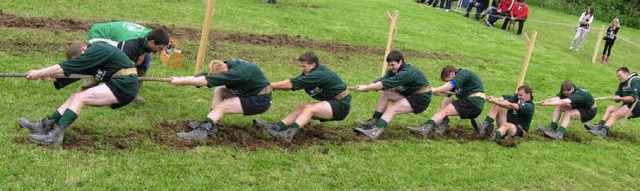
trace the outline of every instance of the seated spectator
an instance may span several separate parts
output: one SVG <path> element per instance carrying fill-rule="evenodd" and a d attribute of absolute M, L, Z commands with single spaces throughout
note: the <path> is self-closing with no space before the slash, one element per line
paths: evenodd
<path fill-rule="evenodd" d="M 475 6 L 476 9 L 476 14 L 475 16 L 476 20 L 480 20 L 480 16 L 483 10 L 486 9 L 489 4 L 489 0 L 475 0 L 471 2 L 468 5 L 466 13 L 463 15 L 468 18 L 471 11 Z"/>
<path fill-rule="evenodd" d="M 520 35 L 522 32 L 523 27 L 524 23 L 528 17 L 529 8 L 528 7 L 524 0 L 517 0 L 517 2 L 514 6 L 510 12 L 510 19 L 505 19 L 502 28 L 505 31 L 509 22 L 513 22 L 518 21 L 519 23 L 517 34 Z"/>
<path fill-rule="evenodd" d="M 506 18 L 510 16 L 510 13 L 514 5 L 514 0 L 503 0 L 501 1 L 500 1 L 497 7 L 495 12 L 489 16 L 489 17 L 485 22 L 484 24 L 488 26 L 493 26 L 493 24 L 501 18 Z"/>

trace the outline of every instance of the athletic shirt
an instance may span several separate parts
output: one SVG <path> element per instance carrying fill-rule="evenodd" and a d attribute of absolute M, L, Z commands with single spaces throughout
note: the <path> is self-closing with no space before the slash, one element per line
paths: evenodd
<path fill-rule="evenodd" d="M 95 79 L 101 82 L 111 81 L 119 90 L 131 96 L 136 96 L 138 89 L 138 82 L 137 75 L 126 75 L 113 78 L 112 77 L 115 73 L 122 69 L 129 68 L 134 68 L 134 65 L 124 53 L 115 47 L 103 42 L 98 42 L 88 47 L 84 53 L 73 59 L 62 61 L 58 63 L 62 68 L 65 75 L 78 74 L 93 75 Z"/>
<path fill-rule="evenodd" d="M 513 95 L 503 95 L 503 98 L 511 103 L 516 103 L 519 108 L 518 110 L 508 109 L 507 114 L 507 122 L 522 126 L 524 131 L 528 132 L 529 128 L 535 109 L 533 101 L 533 96 L 530 101 L 524 102 L 519 102 L 517 94 Z"/>
<path fill-rule="evenodd" d="M 152 30 L 150 29 L 138 24 L 130 22 L 110 22 L 108 23 L 102 23 L 94 24 L 91 28 L 89 32 L 89 40 L 97 38 L 102 38 L 120 42 L 138 38 L 144 38 Z"/>
<path fill-rule="evenodd" d="M 580 23 L 580 27 L 588 29 L 590 28 L 590 24 L 593 22 L 594 18 L 594 16 L 592 15 L 586 14 L 586 12 L 583 12 L 579 19 L 579 22 L 585 20 L 589 19 L 587 20 L 588 24 L 584 25 Z"/>
<path fill-rule="evenodd" d="M 346 85 L 337 74 L 332 71 L 328 68 L 320 64 L 316 64 L 318 65 L 313 69 L 306 76 L 303 72 L 295 78 L 291 78 L 289 79 L 292 85 L 292 90 L 294 91 L 304 89 L 307 94 L 314 99 L 322 101 L 333 100 L 335 96 L 336 96 L 348 88 Z M 349 106 L 351 99 L 351 95 L 350 95 L 338 101 L 345 102 Z"/>
<path fill-rule="evenodd" d="M 456 72 L 456 76 L 452 80 L 455 84 L 454 93 L 455 91 L 457 99 L 466 99 L 474 105 L 479 109 L 482 110 L 484 105 L 484 99 L 480 97 L 467 97 L 474 93 L 480 92 L 484 93 L 483 85 L 479 77 L 474 73 L 468 70 L 464 69 L 460 69 Z"/>
<path fill-rule="evenodd" d="M 244 97 L 255 96 L 270 84 L 267 78 L 257 65 L 248 61 L 237 59 L 233 59 L 225 61 L 228 67 L 228 71 L 224 73 L 216 75 L 204 75 L 208 83 L 207 86 L 210 88 L 224 85 L 233 94 L 240 97 Z"/>
<path fill-rule="evenodd" d="M 561 99 L 567 99 L 571 100 L 571 104 L 572 108 L 577 109 L 592 109 L 592 106 L 594 106 L 595 100 L 591 94 L 591 93 L 586 90 L 586 89 L 579 87 L 576 86 L 574 92 L 569 95 L 568 97 L 563 94 L 561 90 L 556 96 L 560 98 Z"/>
<path fill-rule="evenodd" d="M 640 78 L 636 76 L 638 75 L 636 73 L 632 73 L 627 80 L 619 84 L 618 88 L 615 94 L 621 97 L 628 96 L 632 96 L 636 99 L 639 95 L 640 87 Z M 631 85 L 629 88 L 628 84 L 629 80 L 633 80 L 631 81 Z M 637 78 L 632 78 L 635 77 Z"/>
<path fill-rule="evenodd" d="M 385 75 L 381 78 L 375 80 L 374 83 L 380 81 L 383 86 L 383 90 L 387 90 L 396 91 L 405 96 L 411 95 L 412 94 L 423 87 L 427 87 L 430 83 L 421 71 L 407 63 L 403 63 L 395 74 L 391 69 L 388 69 Z M 430 97 L 430 91 L 425 93 L 421 93 L 420 96 L 426 97 Z"/>

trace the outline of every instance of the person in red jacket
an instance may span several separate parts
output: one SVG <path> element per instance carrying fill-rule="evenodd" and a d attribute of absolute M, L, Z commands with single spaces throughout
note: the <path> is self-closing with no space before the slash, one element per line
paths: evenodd
<path fill-rule="evenodd" d="M 488 26 L 493 26 L 494 23 L 500 19 L 504 17 L 508 17 L 514 5 L 515 1 L 513 0 L 501 0 L 497 6 L 496 10 L 493 14 L 489 15 L 489 17 L 485 22 L 484 24 Z"/>
<path fill-rule="evenodd" d="M 525 2 L 525 0 L 517 0 L 517 3 L 515 3 L 511 10 L 510 14 L 511 18 L 510 19 L 506 18 L 501 29 L 506 30 L 508 23 L 518 21 L 519 23 L 517 34 L 521 34 L 522 32 L 523 27 L 524 23 L 528 17 L 529 10 L 528 6 Z"/>

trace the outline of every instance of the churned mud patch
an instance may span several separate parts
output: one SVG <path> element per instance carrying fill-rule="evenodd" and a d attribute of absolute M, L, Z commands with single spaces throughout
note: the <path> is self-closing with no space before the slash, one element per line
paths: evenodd
<path fill-rule="evenodd" d="M 264 46 L 288 47 L 293 48 L 304 48 L 337 53 L 358 54 L 383 55 L 385 49 L 362 46 L 356 46 L 338 42 L 313 40 L 299 35 L 293 36 L 282 34 L 267 35 L 253 34 L 245 34 L 225 33 L 217 31 L 212 31 L 209 36 L 209 40 L 212 44 L 212 46 L 216 46 L 216 42 L 226 42 Z M 94 22 L 71 19 L 59 19 L 44 17 L 24 17 L 4 12 L 0 9 L 0 27 L 37 29 L 58 32 L 88 32 Z M 194 41 L 200 41 L 200 30 L 172 27 L 156 23 L 140 23 L 153 28 L 165 28 L 174 38 L 185 38 Z M 451 60 L 452 56 L 447 54 L 426 52 L 411 50 L 403 50 L 404 56 L 411 57 L 441 60 Z M 44 47 L 35 46 L 31 44 L 2 42 L 8 44 L 13 48 L 38 50 Z M 43 43 L 42 46 L 47 46 L 52 43 Z M 110 21 L 96 21 L 96 23 Z M 78 38 L 83 40 L 85 38 Z"/>

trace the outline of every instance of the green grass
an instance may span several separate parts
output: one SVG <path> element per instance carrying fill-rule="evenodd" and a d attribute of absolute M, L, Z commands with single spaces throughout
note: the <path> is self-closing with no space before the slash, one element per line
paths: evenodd
<path fill-rule="evenodd" d="M 167 147 L 155 147 L 148 137 L 138 137 L 128 151 L 112 148 L 81 151 L 57 149 L 19 142 L 28 133 L 17 128 L 16 120 L 20 117 L 38 119 L 50 114 L 75 90 L 75 85 L 56 92 L 50 83 L 20 79 L 0 79 L 0 128 L 0 162 L 1 189 L 164 189 L 351 189 L 365 190 L 376 189 L 503 189 L 620 190 L 640 187 L 639 143 L 619 140 L 606 141 L 591 135 L 573 120 L 568 132 L 585 143 L 547 141 L 534 129 L 530 141 L 520 141 L 517 148 L 501 147 L 492 142 L 477 141 L 462 143 L 451 140 L 432 140 L 415 138 L 399 141 L 362 142 L 339 145 L 312 146 L 294 152 L 279 148 L 251 151 L 221 146 L 208 146 L 182 151 Z M 400 20 L 394 46 L 399 50 L 414 50 L 452 55 L 450 60 L 406 58 L 408 62 L 421 69 L 432 83 L 440 86 L 439 74 L 442 67 L 448 64 L 469 69 L 481 76 L 488 95 L 500 95 L 514 92 L 527 46 L 520 36 L 494 28 L 489 28 L 459 15 L 421 6 L 409 1 L 378 0 L 362 1 L 314 0 L 310 1 L 284 0 L 273 6 L 260 3 L 256 0 L 216 1 L 216 11 L 211 28 L 215 31 L 248 34 L 280 34 L 297 35 L 323 41 L 334 41 L 354 45 L 381 48 L 385 46 L 388 28 L 384 12 L 400 9 Z M 533 87 L 536 100 L 555 96 L 563 79 L 570 79 L 589 90 L 597 97 L 612 95 L 617 85 L 615 69 L 623 65 L 637 72 L 640 47 L 621 41 L 616 42 L 609 65 L 590 63 L 598 30 L 591 30 L 581 52 L 567 50 L 574 34 L 571 26 L 546 24 L 535 20 L 575 24 L 576 16 L 531 7 L 530 21 L 525 23 L 525 32 L 539 31 L 538 37 L 525 82 Z M 175 86 L 147 81 L 141 90 L 147 101 L 144 105 L 132 104 L 114 111 L 108 108 L 86 108 L 68 132 L 67 137 L 77 136 L 79 131 L 88 132 L 99 140 L 136 131 L 158 128 L 160 123 L 203 119 L 210 105 L 211 89 Z M 22 1 L 4 0 L 0 7 L 4 12 L 30 17 L 73 18 L 86 21 L 124 20 L 142 23 L 159 23 L 172 27 L 201 28 L 205 5 L 200 1 L 60 1 Z M 279 81 L 299 74 L 299 68 L 291 60 L 309 49 L 288 48 L 219 42 L 208 50 L 207 61 L 213 58 L 225 59 L 237 57 L 253 61 L 259 65 L 271 81 Z M 348 85 L 369 83 L 379 75 L 382 56 L 316 51 L 323 63 L 339 74 Z M 10 47 L 0 47 L 0 72 L 22 72 L 51 65 L 63 59 L 63 48 L 52 46 L 42 50 L 17 50 Z M 27 29 L 1 28 L 0 42 L 61 43 L 86 38 L 85 32 L 71 33 Z M 271 110 L 256 117 L 272 121 L 282 118 L 297 105 L 313 101 L 301 92 L 275 92 Z M 331 128 L 354 128 L 353 120 L 370 117 L 377 97 L 376 93 L 354 93 L 351 113 L 345 121 L 324 123 Z M 156 58 L 147 76 L 179 76 L 192 74 L 198 42 L 179 39 L 188 56 L 183 69 L 164 68 Z M 397 116 L 391 124 L 391 128 L 399 128 L 422 123 L 436 112 L 442 98 L 434 97 L 430 108 L 422 114 Z M 629 120 L 624 128 L 614 127 L 613 131 L 635 139 L 640 139 L 637 120 Z M 554 109 L 538 106 L 532 125 L 548 124 Z M 228 115 L 223 120 L 223 124 L 249 126 L 254 116 Z M 640 42 L 640 31 L 629 28 L 621 28 L 619 35 L 635 42 Z M 607 106 L 617 104 L 610 101 L 601 101 L 595 121 L 601 118 Z M 452 118 L 452 125 L 469 126 L 468 121 Z M 491 105 L 486 105 L 483 118 Z"/>

